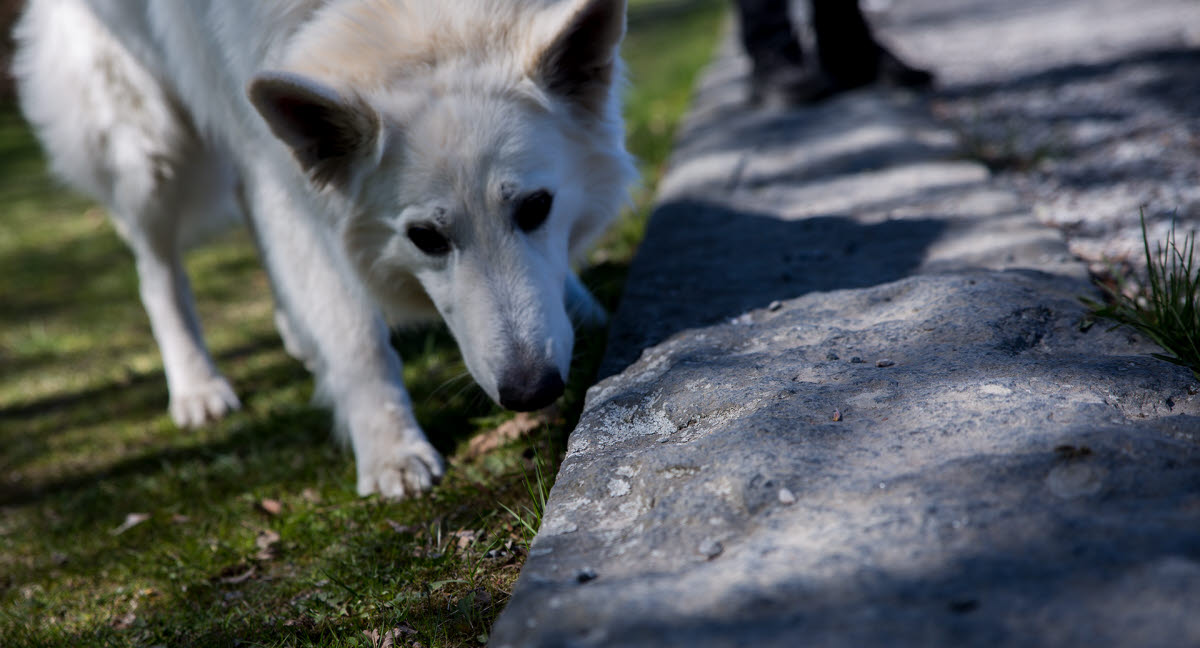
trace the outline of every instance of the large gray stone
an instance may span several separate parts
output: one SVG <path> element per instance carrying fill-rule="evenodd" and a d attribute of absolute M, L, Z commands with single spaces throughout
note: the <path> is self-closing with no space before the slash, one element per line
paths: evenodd
<path fill-rule="evenodd" d="M 558 477 L 550 507 L 509 610 L 496 629 L 497 646 L 768 646 L 819 645 L 1183 645 L 1200 640 L 1200 450 L 1196 444 L 1200 407 L 1186 377 L 1141 354 L 1146 348 L 1096 327 L 1080 332 L 1075 283 L 1036 272 L 978 272 L 914 277 L 872 288 L 809 295 L 717 326 L 682 333 L 647 351 L 631 368 L 595 386 Z"/>
<path fill-rule="evenodd" d="M 962 152 L 954 132 L 932 121 L 926 106 L 909 96 L 867 91 L 794 112 L 753 112 L 741 105 L 745 63 L 728 47 L 705 78 L 614 320 L 602 381 L 593 387 L 554 487 L 545 518 L 508 608 L 493 628 L 493 646 L 655 646 L 1200 645 L 1200 395 L 1188 371 L 1148 357 L 1148 342 L 1088 321 L 1077 296 L 1090 293 L 1085 266 L 1070 257 L 1059 233 L 1038 224 L 1026 203 Z"/>

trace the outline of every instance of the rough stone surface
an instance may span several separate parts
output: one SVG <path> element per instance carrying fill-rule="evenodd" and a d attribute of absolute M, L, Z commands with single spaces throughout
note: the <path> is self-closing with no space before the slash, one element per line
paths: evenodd
<path fill-rule="evenodd" d="M 1090 293 L 1086 268 L 1069 254 L 1060 232 L 1039 224 L 1027 197 L 968 157 L 956 129 L 936 123 L 923 100 L 876 91 L 853 94 L 814 108 L 774 113 L 747 111 L 742 104 L 745 64 L 728 47 L 705 78 L 614 322 L 604 379 L 593 388 L 556 482 L 543 524 L 508 608 L 492 630 L 493 646 L 1175 646 L 1200 644 L 1200 388 L 1187 371 L 1147 357 L 1153 346 L 1127 333 L 1087 324 L 1077 296 Z M 965 33 L 984 43 L 997 5 L 966 0 L 935 13 L 918 0 L 889 29 L 944 23 L 952 45 Z M 1023 25 L 1072 18 L 1084 3 L 1020 2 Z M 1124 31 L 1159 27 L 1166 0 L 1140 4 L 1143 23 L 1125 9 Z M 1008 67 L 1037 66 L 1037 56 L 1008 52 Z M 1072 41 L 1044 46 L 1060 58 L 1071 54 Z"/>

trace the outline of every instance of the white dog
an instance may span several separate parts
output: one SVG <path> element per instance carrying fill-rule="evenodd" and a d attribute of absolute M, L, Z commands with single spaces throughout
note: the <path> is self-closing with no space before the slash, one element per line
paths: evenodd
<path fill-rule="evenodd" d="M 183 239 L 206 223 L 244 217 L 255 234 L 276 295 L 276 322 L 289 352 L 307 363 L 354 447 L 358 493 L 400 497 L 427 490 L 443 473 L 443 462 L 415 422 L 387 328 L 440 314 L 456 339 L 470 372 L 490 397 L 509 409 L 540 409 L 560 396 L 574 345 L 569 308 L 603 316 L 572 274 L 568 263 L 608 224 L 625 201 L 634 166 L 625 151 L 614 83 L 620 73 L 617 50 L 624 32 L 625 0 L 32 0 L 15 32 L 18 48 L 14 67 L 23 107 L 63 179 L 105 203 L 136 258 L 141 296 L 163 357 L 173 419 L 182 426 L 199 425 L 240 405 L 205 348 L 179 255 Z"/>

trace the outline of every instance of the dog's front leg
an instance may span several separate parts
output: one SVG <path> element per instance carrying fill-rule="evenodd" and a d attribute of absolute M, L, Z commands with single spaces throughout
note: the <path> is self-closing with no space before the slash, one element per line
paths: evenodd
<path fill-rule="evenodd" d="M 565 305 L 569 316 L 576 325 L 586 327 L 601 327 L 607 324 L 607 314 L 604 308 L 586 288 L 574 272 L 568 272 L 565 288 Z"/>
<path fill-rule="evenodd" d="M 292 332 L 309 342 L 315 357 L 308 359 L 318 381 L 318 396 L 331 401 L 340 431 L 347 434 L 354 450 L 357 468 L 357 490 L 362 496 L 377 492 L 392 498 L 412 496 L 430 488 L 444 474 L 441 456 L 428 442 L 412 414 L 410 400 L 402 384 L 401 361 L 390 344 L 387 327 L 349 268 L 328 225 L 322 219 L 298 180 L 273 171 L 268 161 L 247 175 L 251 216 L 280 305 L 299 330 Z"/>

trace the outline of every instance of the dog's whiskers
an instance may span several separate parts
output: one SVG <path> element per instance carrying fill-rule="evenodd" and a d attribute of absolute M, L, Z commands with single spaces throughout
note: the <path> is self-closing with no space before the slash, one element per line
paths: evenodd
<path fill-rule="evenodd" d="M 450 386 L 461 383 L 465 379 L 470 379 L 470 374 L 466 369 L 456 374 L 445 380 L 429 393 L 429 398 L 433 398 Z M 452 398 L 462 391 L 461 387 L 458 392 L 451 397 Z"/>

